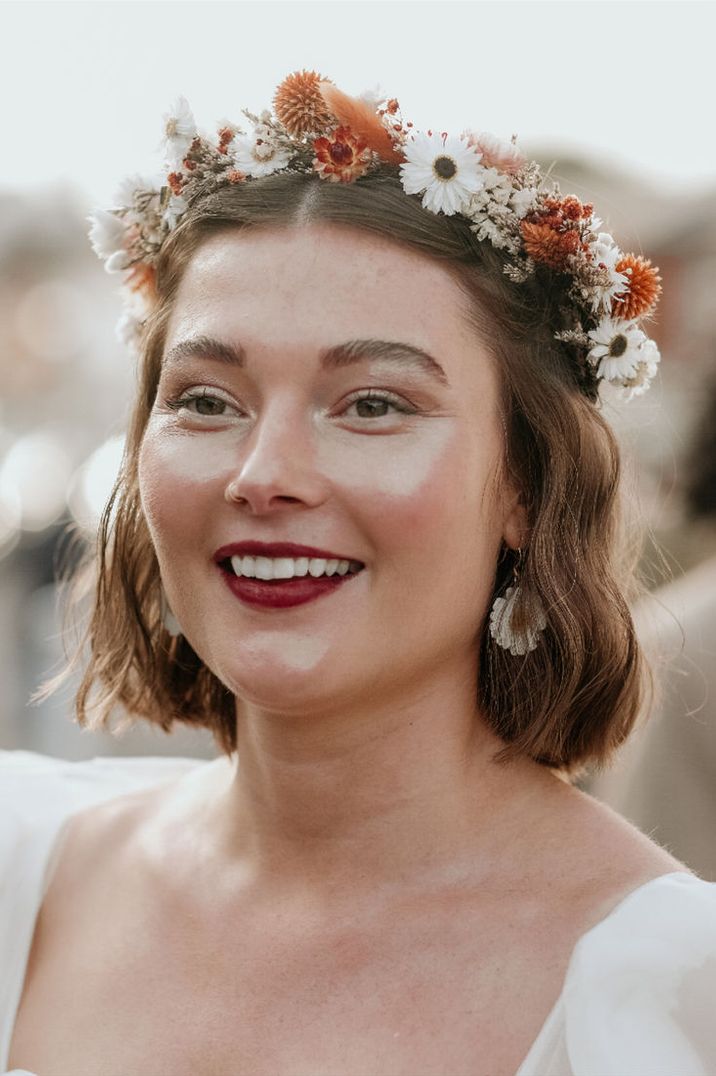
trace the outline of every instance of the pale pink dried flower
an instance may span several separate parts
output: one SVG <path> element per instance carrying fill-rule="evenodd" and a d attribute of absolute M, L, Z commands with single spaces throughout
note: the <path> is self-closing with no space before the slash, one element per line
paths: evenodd
<path fill-rule="evenodd" d="M 507 174 L 516 174 L 527 163 L 526 159 L 513 142 L 506 142 L 491 134 L 485 132 L 478 134 L 466 132 L 469 144 L 477 147 L 482 155 L 481 163 L 486 167 L 492 167 Z"/>

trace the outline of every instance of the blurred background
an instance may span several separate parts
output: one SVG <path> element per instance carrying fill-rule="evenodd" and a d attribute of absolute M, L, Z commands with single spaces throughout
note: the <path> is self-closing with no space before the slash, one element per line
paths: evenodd
<path fill-rule="evenodd" d="M 631 501 L 648 528 L 641 563 L 651 594 L 634 611 L 641 636 L 664 682 L 658 703 L 610 772 L 583 780 L 583 787 L 611 803 L 704 876 L 716 880 L 716 151 L 709 108 L 714 99 L 712 43 L 716 35 L 716 9 L 712 3 L 471 2 L 181 3 L 22 3 L 0 2 L 0 36 L 5 46 L 0 78 L 0 540 L 0 748 L 33 750 L 72 760 L 104 755 L 172 754 L 211 758 L 216 752 L 210 737 L 185 729 L 169 735 L 142 726 L 121 736 L 81 730 L 73 720 L 72 685 L 39 705 L 29 706 L 29 695 L 62 661 L 55 567 L 70 524 L 90 543 L 118 466 L 134 383 L 133 363 L 114 331 L 121 309 L 116 277 L 108 276 L 88 244 L 86 214 L 95 206 L 109 206 L 121 177 L 158 170 L 162 115 L 179 93 L 187 96 L 201 127 L 269 106 L 276 83 L 296 68 L 315 68 L 352 95 L 377 88 L 399 99 L 403 115 L 420 127 L 478 128 L 505 137 L 517 133 L 521 148 L 557 178 L 563 189 L 592 202 L 622 249 L 642 253 L 660 267 L 664 292 L 650 331 L 662 351 L 661 371 L 648 394 L 625 405 L 608 398 L 604 408 L 622 443 Z"/>

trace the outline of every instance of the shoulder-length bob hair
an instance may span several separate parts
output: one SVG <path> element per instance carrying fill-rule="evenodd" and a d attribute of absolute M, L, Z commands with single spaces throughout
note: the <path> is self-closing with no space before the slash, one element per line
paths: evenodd
<path fill-rule="evenodd" d="M 632 729 L 654 680 L 636 637 L 629 604 L 645 590 L 635 572 L 642 538 L 624 525 L 620 454 L 615 436 L 602 414 L 594 376 L 556 336 L 567 281 L 548 269 L 519 284 L 507 279 L 501 254 L 490 243 L 478 241 L 463 218 L 432 214 L 404 193 L 395 171 L 386 166 L 352 184 L 333 184 L 308 175 L 287 172 L 225 186 L 196 199 L 161 250 L 156 269 L 157 302 L 144 328 L 138 372 L 138 384 L 120 472 L 101 520 L 96 543 L 72 573 L 68 611 L 89 595 L 90 603 L 83 636 L 68 667 L 38 690 L 41 698 L 52 692 L 82 658 L 85 667 L 74 703 L 79 725 L 106 729 L 114 706 L 122 708 L 122 728 L 142 717 L 169 732 L 176 721 L 209 728 L 219 749 L 229 755 L 236 750 L 236 698 L 203 662 L 183 636 L 171 637 L 163 626 L 158 564 L 141 507 L 138 485 L 138 453 L 156 395 L 168 321 L 182 276 L 193 254 L 208 237 L 227 230 L 332 222 L 380 234 L 436 260 L 455 277 L 468 297 L 471 323 L 498 366 L 504 422 L 504 472 L 517 478 L 529 514 L 529 541 L 520 564 L 520 586 L 540 598 L 548 620 L 537 647 L 520 658 L 499 647 L 489 634 L 486 615 L 476 640 L 479 706 L 504 745 L 494 757 L 501 764 L 523 754 L 573 780 L 592 766 L 603 769 Z M 504 545 L 494 571 L 494 597 L 511 582 L 516 554 Z"/>

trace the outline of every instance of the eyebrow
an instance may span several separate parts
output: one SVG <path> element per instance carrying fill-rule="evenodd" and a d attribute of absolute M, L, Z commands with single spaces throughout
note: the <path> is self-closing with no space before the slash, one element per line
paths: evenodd
<path fill-rule="evenodd" d="M 330 370 L 342 368 L 364 361 L 386 360 L 419 369 L 449 388 L 449 383 L 443 368 L 432 355 L 420 348 L 403 342 L 394 342 L 375 339 L 355 339 L 323 349 L 318 353 L 322 369 Z M 241 345 L 223 341 L 205 335 L 201 335 L 181 341 L 170 349 L 164 357 L 162 364 L 164 368 L 187 359 L 202 358 L 237 367 L 246 367 L 246 352 Z"/>

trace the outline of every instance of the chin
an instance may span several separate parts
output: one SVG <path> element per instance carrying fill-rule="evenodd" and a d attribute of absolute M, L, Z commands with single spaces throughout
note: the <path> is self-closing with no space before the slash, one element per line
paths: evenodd
<path fill-rule="evenodd" d="M 341 661 L 333 654 L 330 660 L 322 660 L 315 652 L 317 648 L 316 640 L 308 638 L 300 653 L 274 655 L 268 660 L 257 660 L 256 655 L 252 655 L 243 660 L 235 654 L 216 673 L 239 701 L 272 712 L 301 715 L 342 704 L 346 696 L 354 697 L 359 690 L 359 681 L 365 677 L 347 682 Z"/>

